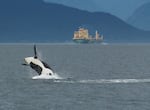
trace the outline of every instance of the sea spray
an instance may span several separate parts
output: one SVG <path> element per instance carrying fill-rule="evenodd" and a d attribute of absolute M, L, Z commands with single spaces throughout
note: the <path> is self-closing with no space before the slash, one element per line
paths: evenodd
<path fill-rule="evenodd" d="M 32 77 L 32 79 L 58 79 L 56 80 L 64 79 L 57 74 L 55 72 L 54 75 L 37 75 Z"/>
<path fill-rule="evenodd" d="M 83 80 L 76 80 L 70 79 L 72 80 L 68 79 L 70 80 L 67 79 L 63 79 L 65 80 L 57 80 L 54 82 L 61 83 L 73 83 L 88 84 L 120 84 L 135 83 L 150 83 L 150 79 L 101 79 L 89 80 L 91 79 Z"/>

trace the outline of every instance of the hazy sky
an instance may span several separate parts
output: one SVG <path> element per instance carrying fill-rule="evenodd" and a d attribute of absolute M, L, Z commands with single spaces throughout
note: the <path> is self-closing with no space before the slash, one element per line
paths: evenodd
<path fill-rule="evenodd" d="M 130 16 L 132 15 L 132 14 L 135 10 L 136 9 L 140 6 L 145 3 L 150 2 L 150 0 L 46 0 L 44 1 L 48 1 L 56 3 L 64 4 L 68 6 L 74 7 L 85 10 L 92 11 L 101 11 L 108 12 L 121 18 L 125 20 Z"/>

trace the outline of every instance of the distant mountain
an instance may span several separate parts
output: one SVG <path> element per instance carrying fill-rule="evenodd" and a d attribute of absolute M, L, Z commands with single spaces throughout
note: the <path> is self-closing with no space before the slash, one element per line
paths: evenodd
<path fill-rule="evenodd" d="M 150 0 L 43 0 L 47 2 L 57 3 L 72 7 L 77 8 L 82 10 L 86 10 L 92 12 L 101 12 L 99 11 L 110 13 L 113 15 L 114 15 L 124 20 L 126 20 L 137 8 L 143 4 L 150 2 Z"/>
<path fill-rule="evenodd" d="M 79 26 L 84 26 L 92 30 L 98 30 L 104 35 L 105 41 L 110 42 L 143 42 L 145 41 L 150 42 L 150 32 L 142 31 L 135 28 L 127 24 L 121 20 L 114 16 L 107 13 L 99 12 L 95 13 L 91 13 L 86 11 L 82 11 L 77 9 L 68 7 L 61 5 L 49 3 L 45 3 L 41 0 L 0 0 L 0 42 L 61 42 L 72 41 L 73 33 Z"/>
<path fill-rule="evenodd" d="M 146 30 L 150 30 L 150 3 L 147 3 L 145 4 L 140 7 L 133 13 L 131 17 L 128 18 L 127 22 L 132 25 L 139 28 L 140 29 Z"/>

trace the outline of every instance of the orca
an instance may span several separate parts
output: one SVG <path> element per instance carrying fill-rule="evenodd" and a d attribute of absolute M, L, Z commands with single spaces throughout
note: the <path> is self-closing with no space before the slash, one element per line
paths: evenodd
<path fill-rule="evenodd" d="M 53 76 L 54 74 L 53 70 L 52 69 L 48 64 L 43 61 L 42 61 L 38 58 L 36 45 L 34 45 L 34 56 L 32 57 L 28 57 L 24 58 L 25 63 L 21 65 L 28 66 L 29 66 L 38 73 L 39 76 Z"/>

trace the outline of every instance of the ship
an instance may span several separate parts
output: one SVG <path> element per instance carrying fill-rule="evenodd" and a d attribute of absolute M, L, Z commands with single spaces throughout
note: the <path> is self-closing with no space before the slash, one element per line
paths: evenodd
<path fill-rule="evenodd" d="M 103 35 L 100 35 L 96 29 L 95 36 L 96 37 L 91 37 L 93 36 L 89 35 L 88 29 L 83 28 L 79 28 L 78 30 L 74 32 L 73 41 L 76 43 L 82 43 L 80 44 L 85 43 L 101 43 L 103 40 Z"/>

